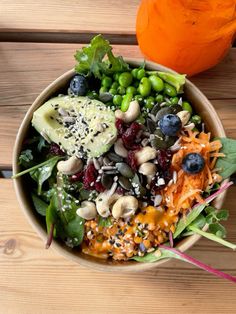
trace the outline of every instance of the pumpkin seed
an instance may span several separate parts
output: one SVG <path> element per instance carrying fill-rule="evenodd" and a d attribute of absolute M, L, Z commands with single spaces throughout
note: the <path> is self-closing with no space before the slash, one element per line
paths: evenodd
<path fill-rule="evenodd" d="M 150 133 L 153 133 L 156 129 L 156 123 L 151 119 L 147 118 L 147 127 Z"/>
<path fill-rule="evenodd" d="M 123 162 L 119 163 L 116 163 L 116 167 L 118 171 L 119 171 L 121 175 L 127 178 L 133 178 L 134 174 L 130 166 Z"/>
<path fill-rule="evenodd" d="M 113 96 L 111 93 L 105 92 L 104 93 L 100 93 L 99 96 L 99 100 L 106 103 L 107 102 L 111 100 L 112 100 Z"/>
<path fill-rule="evenodd" d="M 118 181 L 122 188 L 127 189 L 125 190 L 130 190 L 132 187 L 132 185 L 128 178 L 127 178 L 123 176 L 119 176 L 119 177 Z"/>
<path fill-rule="evenodd" d="M 119 156 L 116 154 L 112 152 L 109 152 L 107 155 L 107 156 L 111 161 L 118 162 L 122 162 L 123 160 L 124 159 L 120 156 Z"/>
<path fill-rule="evenodd" d="M 150 140 L 150 142 L 151 146 L 157 149 L 163 149 L 167 148 L 167 143 L 164 141 L 165 140 L 158 137 L 154 137 L 156 138 Z"/>
<path fill-rule="evenodd" d="M 156 106 L 155 104 L 151 111 L 151 114 L 155 115 L 155 117 L 158 111 L 159 111 L 161 107 L 160 108 L 160 104 L 156 104 Z"/>
<path fill-rule="evenodd" d="M 132 185 L 134 189 L 134 191 L 137 196 L 141 196 L 141 197 L 145 195 L 146 193 L 146 189 L 141 185 L 139 177 L 136 173 L 132 180 Z"/>
<path fill-rule="evenodd" d="M 103 186 L 107 189 L 110 189 L 113 183 L 113 179 L 112 176 L 108 175 L 106 174 L 108 173 L 103 173 L 101 178 L 101 182 Z"/>
<path fill-rule="evenodd" d="M 171 107 L 173 111 L 174 115 L 175 114 L 183 110 L 182 106 L 178 105 L 175 105 Z"/>
<path fill-rule="evenodd" d="M 162 108 L 158 111 L 156 115 L 156 119 L 159 120 L 165 115 L 172 113 L 173 111 L 171 107 L 164 107 Z"/>

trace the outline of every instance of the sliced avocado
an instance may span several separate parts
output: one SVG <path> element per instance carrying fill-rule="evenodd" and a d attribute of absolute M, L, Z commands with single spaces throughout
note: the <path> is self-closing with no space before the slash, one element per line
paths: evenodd
<path fill-rule="evenodd" d="M 34 127 L 42 136 L 47 137 L 53 142 L 57 143 L 60 147 L 66 151 L 68 155 L 75 155 L 81 157 L 85 155 L 88 157 L 97 157 L 108 151 L 115 141 L 117 136 L 117 130 L 115 126 L 115 116 L 113 111 L 98 100 L 92 100 L 86 97 L 81 97 L 59 96 L 49 100 L 34 112 L 32 123 Z"/>

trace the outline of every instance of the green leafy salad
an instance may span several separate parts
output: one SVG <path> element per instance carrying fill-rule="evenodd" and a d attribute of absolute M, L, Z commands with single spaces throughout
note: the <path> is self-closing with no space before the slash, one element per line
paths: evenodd
<path fill-rule="evenodd" d="M 228 179 L 236 170 L 236 140 L 227 138 L 213 138 L 200 115 L 185 95 L 185 75 L 149 69 L 144 62 L 138 66 L 128 63 L 120 56 L 114 56 L 109 42 L 99 35 L 92 39 L 89 45 L 76 52 L 75 57 L 76 61 L 75 72 L 60 94 L 49 99 L 34 112 L 31 125 L 18 159 L 21 171 L 13 176 L 14 180 L 22 176 L 24 184 L 30 192 L 33 210 L 44 220 L 48 235 L 46 247 L 50 246 L 54 238 L 64 243 L 73 249 L 97 258 L 149 263 L 168 258 L 176 258 L 193 264 L 220 277 L 236 282 L 236 278 L 217 270 L 198 261 L 178 250 L 178 244 L 187 237 L 197 234 L 234 250 L 236 246 L 225 239 L 226 231 L 222 222 L 228 219 L 228 211 L 224 209 L 218 210 L 211 202 L 229 188 L 232 183 Z"/>

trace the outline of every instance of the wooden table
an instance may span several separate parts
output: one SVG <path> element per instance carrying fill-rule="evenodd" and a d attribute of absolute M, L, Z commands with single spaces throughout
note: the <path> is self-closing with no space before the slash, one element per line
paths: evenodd
<path fill-rule="evenodd" d="M 52 250 L 44 250 L 44 245 L 28 223 L 19 208 L 10 178 L 1 178 L 0 185 L 0 314 L 74 313 L 187 313 L 235 313 L 236 301 L 236 286 L 179 261 L 172 261 L 150 272 L 135 274 L 123 274 L 99 273 L 82 267 L 64 259 Z M 136 44 L 134 24 L 138 0 L 120 1 L 91 0 L 81 1 L 44 0 L 40 1 L 16 0 L 12 2 L 2 0 L 0 6 L 0 89 L 0 168 L 6 176 L 6 170 L 11 170 L 11 156 L 16 132 L 25 113 L 40 91 L 54 79 L 74 65 L 73 54 L 83 43 L 88 41 L 94 33 L 103 32 L 115 45 L 114 52 L 129 57 L 142 57 Z M 214 68 L 191 79 L 211 100 L 224 124 L 228 136 L 236 138 L 236 50 L 234 47 L 222 63 Z M 202 239 L 187 253 L 213 266 L 236 276 L 236 253 L 206 240 Z M 229 240 L 236 243 L 236 222 L 235 199 L 236 187 L 231 187 L 224 207 L 230 209 L 230 218 L 226 224 Z"/>

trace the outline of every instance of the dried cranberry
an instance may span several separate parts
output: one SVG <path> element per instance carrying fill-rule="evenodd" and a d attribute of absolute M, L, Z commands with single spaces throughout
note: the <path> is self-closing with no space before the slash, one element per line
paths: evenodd
<path fill-rule="evenodd" d="M 172 155 L 171 151 L 169 150 L 160 149 L 159 151 L 158 149 L 157 156 L 158 168 L 165 170 L 169 168 L 170 166 Z"/>
<path fill-rule="evenodd" d="M 128 152 L 127 163 L 129 164 L 132 169 L 136 171 L 137 169 L 137 165 L 138 167 L 137 162 L 135 155 L 135 152 L 137 151 L 130 151 Z"/>
<path fill-rule="evenodd" d="M 120 136 L 124 134 L 123 133 L 127 130 L 125 129 L 127 128 L 123 120 L 119 119 L 116 119 L 115 125 L 118 131 L 118 133 Z"/>
<path fill-rule="evenodd" d="M 83 181 L 84 171 L 81 171 L 71 176 L 70 179 L 71 182 L 82 181 Z"/>
<path fill-rule="evenodd" d="M 93 163 L 91 163 L 85 168 L 83 180 L 84 188 L 88 190 L 92 190 L 96 187 L 93 187 L 94 184 L 95 186 L 96 179 L 98 174 L 96 169 L 95 168 Z M 92 184 L 92 187 L 91 185 Z"/>
<path fill-rule="evenodd" d="M 124 195 L 125 191 L 122 187 L 118 186 L 120 187 L 117 187 L 116 192 L 117 194 Z"/>
<path fill-rule="evenodd" d="M 127 149 L 132 149 L 132 150 L 136 149 L 138 145 L 137 144 L 137 135 L 141 129 L 142 128 L 141 124 L 137 123 L 138 122 L 134 122 L 129 126 L 131 127 L 128 127 L 124 133 L 123 132 L 122 139 L 124 144 Z"/>
<path fill-rule="evenodd" d="M 101 182 L 95 182 L 95 187 L 96 191 L 100 192 L 104 192 L 105 191 L 105 187 L 103 186 Z"/>
<path fill-rule="evenodd" d="M 64 156 L 65 154 L 60 148 L 58 144 L 54 143 L 51 143 L 50 147 L 49 148 L 49 152 L 53 155 L 60 156 Z"/>

